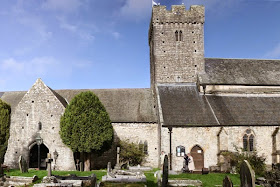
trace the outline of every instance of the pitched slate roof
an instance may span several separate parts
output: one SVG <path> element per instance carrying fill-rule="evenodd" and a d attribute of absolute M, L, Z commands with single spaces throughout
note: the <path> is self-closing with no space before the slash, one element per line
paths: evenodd
<path fill-rule="evenodd" d="M 227 59 L 209 58 L 205 58 L 205 74 L 201 74 L 199 77 L 200 80 L 200 84 L 229 85 L 280 85 L 280 60 L 266 60 L 244 59 Z"/>
<path fill-rule="evenodd" d="M 176 126 L 184 127 L 191 126 L 233 126 L 231 125 L 240 126 L 246 126 L 250 125 L 254 126 L 263 125 L 280 125 L 280 97 L 273 97 L 257 95 L 259 96 L 233 95 L 204 95 L 198 92 L 196 85 L 160 85 L 158 88 L 164 123 L 164 126 Z"/>
<path fill-rule="evenodd" d="M 221 125 L 225 126 L 226 125 L 280 125 L 280 97 L 274 97 L 260 96 L 256 97 L 252 96 L 248 97 L 244 96 L 219 96 L 209 95 L 207 97 Z"/>
<path fill-rule="evenodd" d="M 199 93 L 195 84 L 187 84 L 185 85 L 162 85 L 158 86 L 158 89 L 163 118 L 164 122 L 164 126 L 194 126 L 215 125 L 219 125 L 215 119 L 207 102 L 205 97 Z"/>
<path fill-rule="evenodd" d="M 7 103 L 11 106 L 11 110 L 14 111 L 14 110 L 17 105 L 21 100 L 25 94 L 27 92 L 25 91 L 15 91 L 11 92 L 4 92 L 1 98 L 1 99 Z"/>
<path fill-rule="evenodd" d="M 105 107 L 109 115 L 112 122 L 157 122 L 156 112 L 155 109 L 155 105 L 152 94 L 151 89 L 94 89 L 89 91 L 93 91 L 99 98 Z M 87 91 L 89 90 L 54 90 L 69 102 L 70 102 L 73 97 L 83 91 Z"/>
<path fill-rule="evenodd" d="M 74 90 L 52 90 L 51 90 L 63 105 L 66 106 L 68 101 L 69 103 L 73 97 L 83 91 L 93 91 L 99 98 L 105 107 L 110 116 L 111 122 L 157 122 L 154 100 L 150 89 L 110 89 Z M 11 105 L 12 112 L 18 104 L 26 93 L 26 91 L 22 91 L 20 92 L 4 92 L 1 98 L 6 102 Z"/>

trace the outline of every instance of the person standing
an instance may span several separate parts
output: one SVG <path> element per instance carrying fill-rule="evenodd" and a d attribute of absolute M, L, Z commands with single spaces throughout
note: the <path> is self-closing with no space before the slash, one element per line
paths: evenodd
<path fill-rule="evenodd" d="M 189 162 L 189 158 L 187 154 L 185 154 L 184 157 L 183 170 L 183 172 L 188 172 L 189 170 L 188 166 Z"/>
<path fill-rule="evenodd" d="M 188 165 L 188 166 L 190 173 L 194 173 L 193 172 L 195 168 L 193 160 L 193 158 L 189 152 L 187 155 L 189 160 Z"/>

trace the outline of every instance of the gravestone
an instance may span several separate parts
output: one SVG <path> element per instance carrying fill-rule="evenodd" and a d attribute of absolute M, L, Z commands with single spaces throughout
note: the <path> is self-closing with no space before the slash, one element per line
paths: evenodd
<path fill-rule="evenodd" d="M 116 170 L 121 169 L 120 164 L 120 147 L 117 147 L 117 157 L 116 164 L 114 168 L 114 169 L 118 169 Z"/>
<path fill-rule="evenodd" d="M 111 162 L 108 162 L 107 167 L 107 176 L 109 177 L 116 178 L 116 176 L 113 172 L 112 174 Z"/>
<path fill-rule="evenodd" d="M 241 187 L 255 187 L 255 174 L 248 161 L 246 160 L 244 160 L 241 165 L 240 170 L 240 177 Z"/>
<path fill-rule="evenodd" d="M 51 161 L 52 163 L 53 159 L 51 159 L 51 154 L 49 153 L 48 152 L 46 160 L 47 166 L 47 170 L 48 172 L 47 177 L 51 177 L 52 176 L 51 171 Z"/>
<path fill-rule="evenodd" d="M 108 162 L 107 167 L 107 173 L 111 172 L 112 168 L 111 170 L 111 162 Z"/>
<path fill-rule="evenodd" d="M 79 166 L 80 171 L 84 171 L 84 167 L 82 166 L 84 166 L 82 161 L 81 163 L 80 161 Z"/>
<path fill-rule="evenodd" d="M 223 181 L 223 187 L 233 187 L 233 184 L 229 176 L 226 176 Z"/>
<path fill-rule="evenodd" d="M 21 173 L 25 173 L 28 172 L 27 162 L 26 161 L 22 155 L 20 155 L 19 160 L 19 168 L 21 172 Z"/>
<path fill-rule="evenodd" d="M 163 169 L 162 183 L 162 187 L 167 187 L 168 185 L 168 157 L 166 154 L 164 158 Z"/>

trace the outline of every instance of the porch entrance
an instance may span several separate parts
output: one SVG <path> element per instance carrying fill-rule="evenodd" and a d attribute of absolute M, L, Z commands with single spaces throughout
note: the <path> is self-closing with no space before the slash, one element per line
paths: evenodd
<path fill-rule="evenodd" d="M 36 144 L 35 143 L 31 149 L 30 148 L 29 159 L 29 168 L 38 168 L 38 145 Z M 46 169 L 46 164 L 45 160 L 47 157 L 47 153 L 49 153 L 49 149 L 43 144 L 41 144 L 40 147 L 40 168 L 42 169 Z"/>
<path fill-rule="evenodd" d="M 204 153 L 201 147 L 197 145 L 195 145 L 191 150 L 191 155 L 193 158 L 194 163 L 195 167 L 195 170 L 199 170 L 201 171 L 203 167 L 204 169 Z"/>

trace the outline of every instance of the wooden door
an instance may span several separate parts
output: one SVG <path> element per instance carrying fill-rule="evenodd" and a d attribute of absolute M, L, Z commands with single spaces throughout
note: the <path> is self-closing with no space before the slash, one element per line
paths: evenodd
<path fill-rule="evenodd" d="M 201 147 L 197 145 L 195 145 L 191 150 L 191 155 L 193 158 L 194 163 L 195 167 L 195 170 L 202 170 L 203 167 L 204 169 L 204 155 L 203 151 Z"/>

